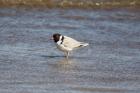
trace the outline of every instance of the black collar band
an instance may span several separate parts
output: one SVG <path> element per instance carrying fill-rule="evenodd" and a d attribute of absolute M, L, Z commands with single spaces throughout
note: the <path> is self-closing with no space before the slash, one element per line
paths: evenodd
<path fill-rule="evenodd" d="M 62 40 L 61 44 L 62 44 L 64 40 L 64 36 L 62 36 L 61 42 Z"/>

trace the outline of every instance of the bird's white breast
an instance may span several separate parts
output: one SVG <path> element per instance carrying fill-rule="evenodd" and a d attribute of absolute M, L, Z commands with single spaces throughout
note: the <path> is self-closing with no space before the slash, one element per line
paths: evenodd
<path fill-rule="evenodd" d="M 63 45 L 63 42 L 61 45 L 61 41 L 58 41 L 57 44 L 56 44 L 58 49 L 65 52 L 69 51 L 73 50 L 72 49 Z"/>

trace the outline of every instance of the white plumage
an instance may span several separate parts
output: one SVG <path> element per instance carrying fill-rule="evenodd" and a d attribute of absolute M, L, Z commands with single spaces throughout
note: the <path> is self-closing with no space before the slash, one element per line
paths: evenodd
<path fill-rule="evenodd" d="M 80 42 L 70 37 L 66 36 L 61 36 L 63 35 L 56 33 L 58 34 L 54 34 L 53 37 L 54 42 L 56 42 L 57 48 L 65 53 L 67 58 L 68 58 L 69 54 L 69 52 L 75 49 L 82 47 L 88 46 L 88 43 Z"/>

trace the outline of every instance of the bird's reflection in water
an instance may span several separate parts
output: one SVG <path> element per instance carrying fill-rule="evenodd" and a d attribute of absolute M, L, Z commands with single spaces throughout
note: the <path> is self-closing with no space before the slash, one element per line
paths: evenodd
<path fill-rule="evenodd" d="M 60 60 L 59 59 L 58 64 L 63 65 L 69 65 L 73 63 L 72 60 L 65 58 Z"/>
<path fill-rule="evenodd" d="M 65 59 L 62 59 L 58 61 L 56 61 L 48 65 L 51 65 L 52 68 L 58 71 L 68 71 L 72 70 L 75 66 L 75 62 L 73 60 L 64 58 Z"/>
<path fill-rule="evenodd" d="M 74 62 L 72 60 L 65 58 L 63 59 L 62 59 L 58 61 L 57 60 L 57 64 L 56 62 L 58 68 L 62 70 L 62 69 L 66 71 L 67 70 L 69 70 L 73 68 L 74 64 Z"/>

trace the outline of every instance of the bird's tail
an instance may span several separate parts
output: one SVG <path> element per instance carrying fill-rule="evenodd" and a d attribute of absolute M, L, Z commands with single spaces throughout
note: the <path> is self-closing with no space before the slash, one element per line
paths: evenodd
<path fill-rule="evenodd" d="M 81 42 L 81 43 L 80 47 L 84 47 L 90 45 L 87 43 Z"/>

